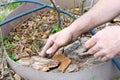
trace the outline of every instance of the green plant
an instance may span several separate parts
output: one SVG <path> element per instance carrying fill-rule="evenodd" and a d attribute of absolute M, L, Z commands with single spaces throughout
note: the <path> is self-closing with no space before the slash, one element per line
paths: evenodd
<path fill-rule="evenodd" d="M 12 60 L 16 61 L 17 60 L 17 56 L 14 54 L 9 54 L 9 56 Z"/>
<path fill-rule="evenodd" d="M 17 4 L 12 4 L 5 7 L 0 8 L 2 9 L 0 12 L 0 22 L 2 22 L 9 13 L 14 10 L 22 4 L 23 3 L 15 3 Z"/>
<path fill-rule="evenodd" d="M 54 26 L 52 29 L 51 33 L 53 34 L 57 32 L 61 31 L 61 28 L 57 26 Z"/>
<path fill-rule="evenodd" d="M 16 46 L 12 43 L 10 43 L 10 42 L 5 40 L 4 43 L 4 44 L 7 50 L 8 49 L 14 49 L 15 47 Z"/>
<path fill-rule="evenodd" d="M 96 80 L 96 75 L 94 75 L 93 78 L 93 80 Z"/>
<path fill-rule="evenodd" d="M 12 4 L 5 7 L 9 9 L 11 10 L 14 10 L 22 4 L 23 3 L 15 3 L 17 4 Z"/>
<path fill-rule="evenodd" d="M 11 36 L 7 36 L 5 40 L 10 41 L 12 40 Z"/>
<path fill-rule="evenodd" d="M 20 64 L 20 62 L 16 61 L 17 64 Z"/>
<path fill-rule="evenodd" d="M 114 80 L 120 80 L 120 77 L 119 77 Z"/>
<path fill-rule="evenodd" d="M 9 35 L 4 41 L 4 46 L 5 44 L 6 49 L 14 49 L 16 46 L 12 43 L 10 43 L 11 39 L 11 37 Z"/>
<path fill-rule="evenodd" d="M 2 34 L 0 32 L 0 43 L 2 43 Z"/>
<path fill-rule="evenodd" d="M 16 34 L 13 38 L 14 40 L 19 41 L 20 39 Z"/>

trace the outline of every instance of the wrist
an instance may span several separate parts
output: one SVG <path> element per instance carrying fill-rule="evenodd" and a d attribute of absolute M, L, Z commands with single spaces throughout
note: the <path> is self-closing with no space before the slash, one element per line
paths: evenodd
<path fill-rule="evenodd" d="M 67 31 L 68 31 L 72 38 L 72 42 L 75 42 L 73 41 L 77 40 L 78 36 L 79 38 L 80 32 L 78 33 L 74 27 L 75 26 L 69 26 L 68 28 L 67 26 Z"/>

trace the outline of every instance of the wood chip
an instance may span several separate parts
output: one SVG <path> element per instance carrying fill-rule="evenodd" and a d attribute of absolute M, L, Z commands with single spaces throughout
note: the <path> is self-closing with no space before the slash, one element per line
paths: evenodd
<path fill-rule="evenodd" d="M 0 71 L 3 67 L 3 63 L 0 63 Z"/>
<path fill-rule="evenodd" d="M 26 52 L 22 52 L 24 53 L 19 53 L 18 56 L 19 59 L 29 57 L 29 54 Z"/>
<path fill-rule="evenodd" d="M 36 56 L 33 56 L 32 59 L 34 61 L 34 65 L 33 63 L 32 66 L 34 69 L 45 71 L 45 72 L 50 70 L 51 69 L 58 67 L 58 66 L 60 62 L 56 60 L 49 59 Z"/>
<path fill-rule="evenodd" d="M 45 72 L 49 71 L 50 70 L 49 67 L 43 67 L 41 70 Z"/>
<path fill-rule="evenodd" d="M 82 57 L 87 56 L 91 56 L 93 55 L 87 52 L 83 52 L 85 53 L 79 53 L 78 55 Z"/>
<path fill-rule="evenodd" d="M 54 60 L 60 61 L 61 63 L 59 67 L 58 66 L 58 70 L 61 70 L 59 71 L 64 72 L 70 64 L 71 62 L 71 60 L 63 54 L 59 54 L 55 55 L 51 58 Z"/>
<path fill-rule="evenodd" d="M 21 60 L 30 60 L 32 58 L 28 57 L 23 57 L 25 58 L 21 58 Z"/>
<path fill-rule="evenodd" d="M 14 77 L 15 80 L 22 80 L 21 77 L 17 74 L 15 74 Z"/>

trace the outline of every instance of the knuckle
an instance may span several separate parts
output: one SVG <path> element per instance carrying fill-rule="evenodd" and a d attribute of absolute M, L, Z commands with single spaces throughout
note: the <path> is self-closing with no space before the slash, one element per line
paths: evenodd
<path fill-rule="evenodd" d="M 53 43 L 57 46 L 55 47 L 62 47 L 62 44 L 60 42 L 56 41 Z"/>
<path fill-rule="evenodd" d="M 92 37 L 94 41 L 98 41 L 99 40 L 97 35 L 95 35 Z"/>
<path fill-rule="evenodd" d="M 56 40 L 54 43 L 57 47 L 59 44 Z"/>
<path fill-rule="evenodd" d="M 89 49 L 88 51 L 89 53 L 94 54 L 95 49 L 94 51 L 94 49 Z"/>
<path fill-rule="evenodd" d="M 95 56 L 93 57 L 97 57 L 96 58 L 100 56 L 101 55 L 97 53 L 93 55 Z"/>
<path fill-rule="evenodd" d="M 101 43 L 99 43 L 97 47 L 100 49 L 103 49 L 104 45 Z"/>
<path fill-rule="evenodd" d="M 107 55 L 108 54 L 107 51 L 105 51 L 105 50 L 101 52 L 102 54 Z"/>
<path fill-rule="evenodd" d="M 53 36 L 49 36 L 49 39 L 52 40 Z"/>
<path fill-rule="evenodd" d="M 92 48 L 88 51 L 93 52 L 95 50 Z"/>
<path fill-rule="evenodd" d="M 94 57 L 97 58 L 99 56 L 96 54 L 94 54 Z"/>
<path fill-rule="evenodd" d="M 112 59 L 114 56 L 115 55 L 106 55 L 107 58 Z"/>

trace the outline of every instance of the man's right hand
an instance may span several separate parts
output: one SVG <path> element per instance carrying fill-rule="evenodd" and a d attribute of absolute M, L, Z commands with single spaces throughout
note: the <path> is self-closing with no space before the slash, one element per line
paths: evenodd
<path fill-rule="evenodd" d="M 43 49 L 39 55 L 43 57 L 45 57 L 47 54 L 54 55 L 58 49 L 71 43 L 72 41 L 73 43 L 73 37 L 72 32 L 68 29 L 70 28 L 66 28 L 61 31 L 57 33 L 55 33 L 55 34 L 50 36 L 45 45 Z"/>

